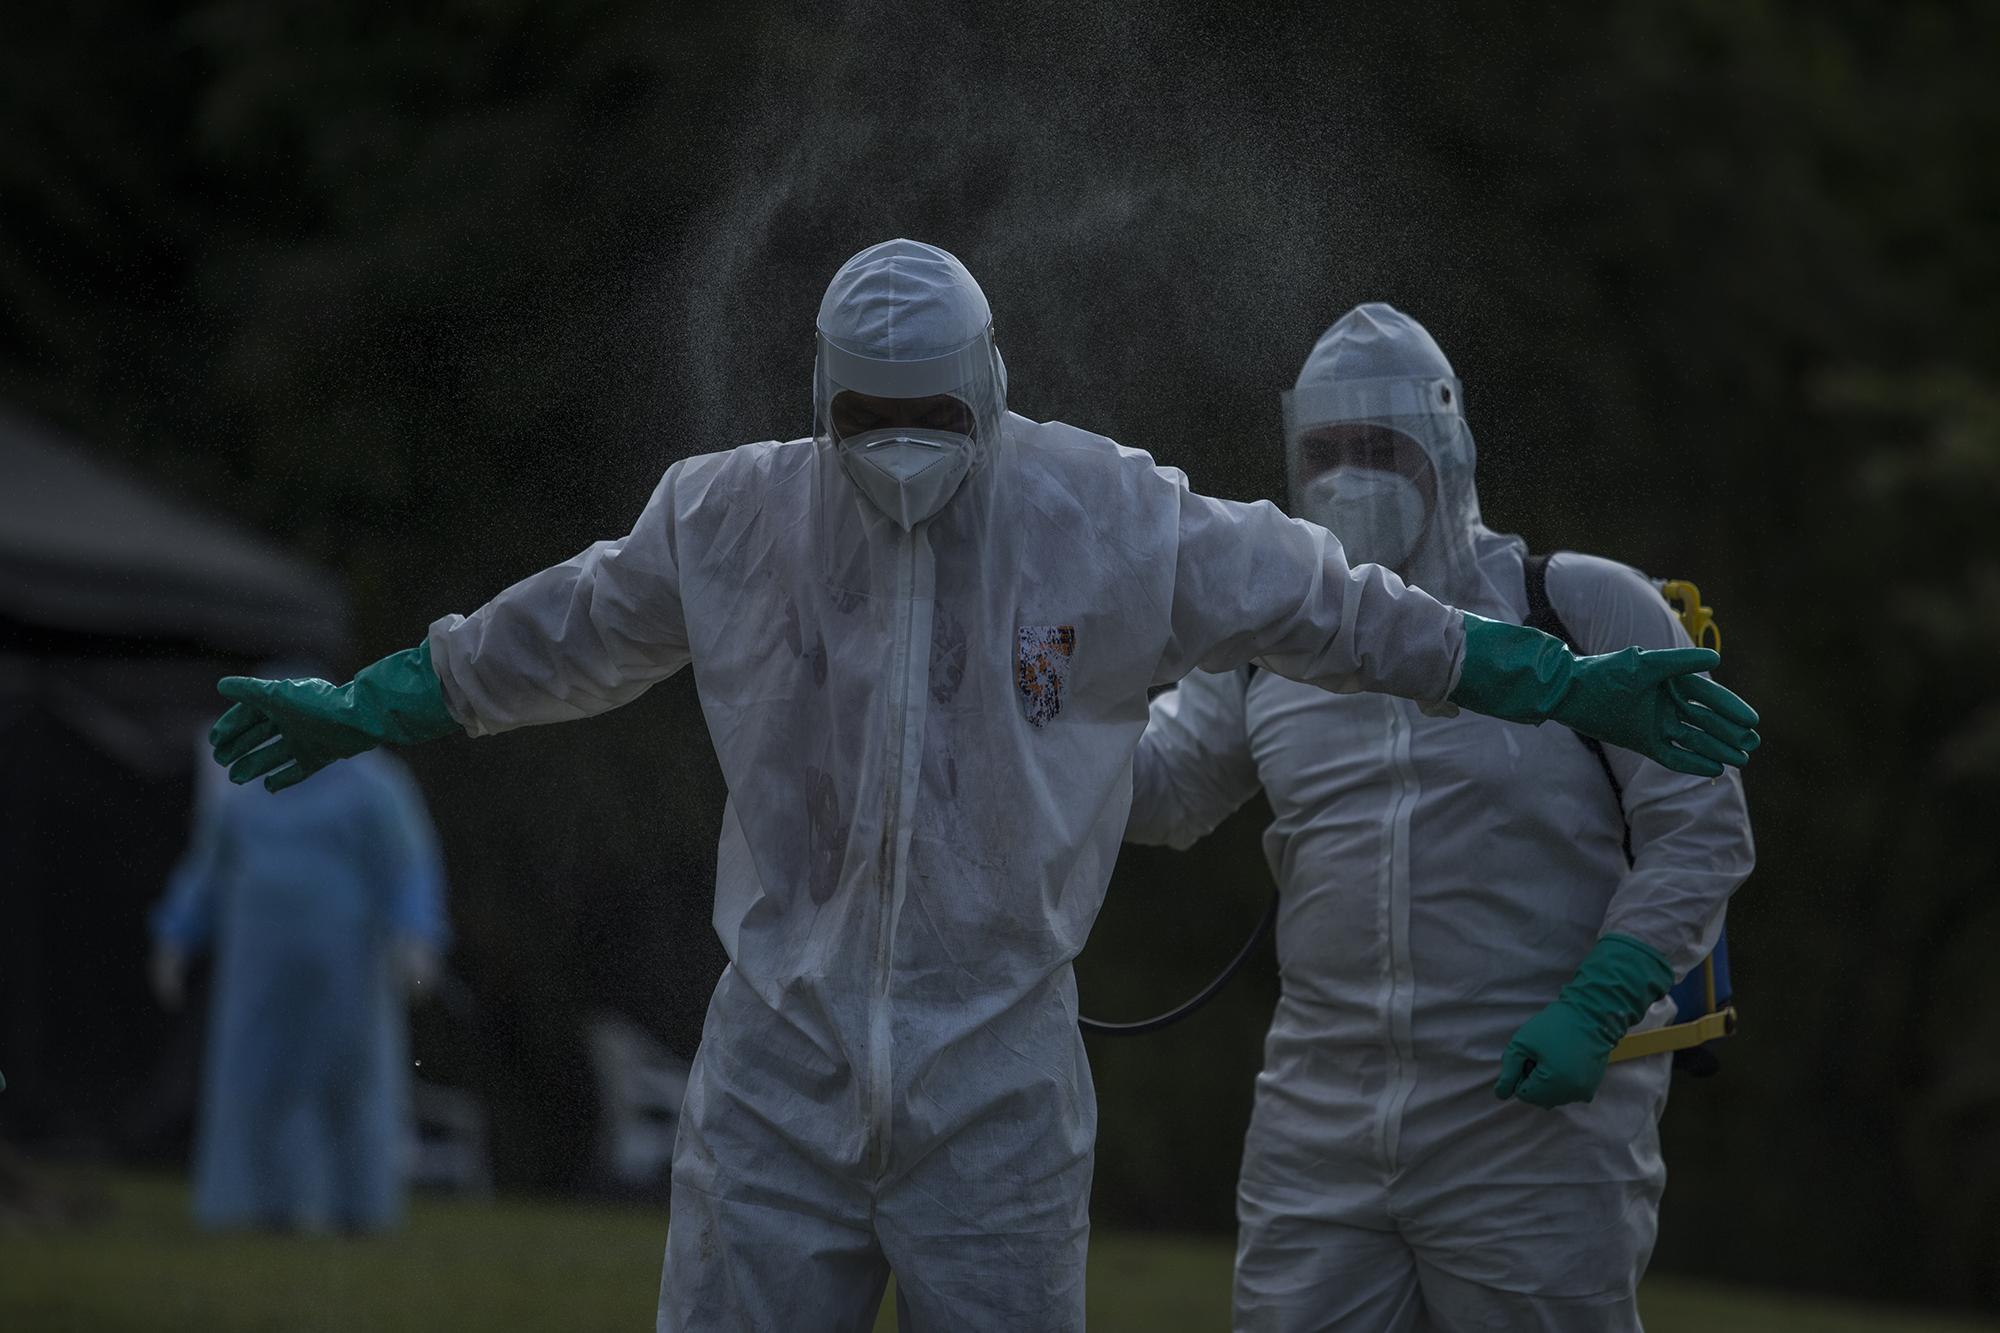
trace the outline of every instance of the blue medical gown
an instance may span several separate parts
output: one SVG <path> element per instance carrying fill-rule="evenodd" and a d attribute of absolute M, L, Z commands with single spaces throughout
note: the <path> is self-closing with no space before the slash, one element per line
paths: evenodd
<path fill-rule="evenodd" d="M 216 954 L 196 1165 L 195 1214 L 203 1224 L 381 1229 L 397 1223 L 403 1204 L 409 1083 L 407 1012 L 395 947 L 399 939 L 418 940 L 441 952 L 447 941 L 441 863 L 434 832 L 415 782 L 401 763 L 377 751 L 332 766 L 309 782 L 273 795 L 257 784 L 233 787 L 211 761 L 202 762 L 193 840 L 153 918 L 155 938 L 189 953 L 211 946 Z"/>

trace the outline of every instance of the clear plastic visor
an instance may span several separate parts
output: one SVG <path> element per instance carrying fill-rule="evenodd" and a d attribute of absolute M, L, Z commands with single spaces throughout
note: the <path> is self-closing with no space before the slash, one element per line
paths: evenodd
<path fill-rule="evenodd" d="M 1457 379 L 1393 378 L 1307 386 L 1281 395 L 1286 433 L 1287 477 L 1291 513 L 1302 517 L 1319 479 L 1340 468 L 1362 469 L 1402 476 L 1419 486 L 1428 508 L 1437 507 L 1439 475 L 1438 443 L 1456 431 L 1462 396 Z"/>
<path fill-rule="evenodd" d="M 1281 395 L 1288 428 L 1364 420 L 1386 421 L 1400 416 L 1463 416 L 1462 386 L 1452 377 L 1427 378 L 1397 377 L 1300 386 Z"/>

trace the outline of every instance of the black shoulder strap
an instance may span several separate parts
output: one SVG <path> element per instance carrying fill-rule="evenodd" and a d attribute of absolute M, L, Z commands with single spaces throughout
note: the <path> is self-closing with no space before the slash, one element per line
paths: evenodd
<path fill-rule="evenodd" d="M 1551 558 L 1550 554 L 1530 554 L 1524 558 L 1523 572 L 1528 614 L 1525 625 L 1561 639 L 1577 654 L 1583 652 L 1574 637 L 1553 607 L 1547 595 L 1547 569 Z"/>
<path fill-rule="evenodd" d="M 1547 591 L 1547 570 L 1551 556 L 1547 554 L 1530 554 L 1524 559 L 1523 572 L 1528 615 L 1524 625 L 1560 639 L 1578 656 L 1586 652 L 1554 608 Z M 1624 824 L 1623 849 L 1628 865 L 1633 863 L 1630 825 L 1624 814 L 1622 786 L 1610 764 L 1602 744 L 1596 739 L 1573 732 L 1597 759 L 1610 786 Z"/>

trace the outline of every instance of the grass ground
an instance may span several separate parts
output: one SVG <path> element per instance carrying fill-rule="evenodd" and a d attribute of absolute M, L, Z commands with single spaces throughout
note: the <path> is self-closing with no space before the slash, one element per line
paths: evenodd
<path fill-rule="evenodd" d="M 175 1180 L 119 1177 L 103 1183 L 115 1208 L 96 1226 L 0 1234 L 0 1329 L 61 1333 L 135 1333 L 139 1330 L 206 1330 L 215 1333 L 431 1333 L 435 1330 L 639 1330 L 651 1328 L 665 1218 L 654 1210 L 512 1200 L 487 1205 L 420 1200 L 406 1231 L 393 1239 L 369 1241 L 205 1236 L 188 1222 L 186 1190 Z M 1092 1242 L 1088 1324 L 1095 1333 L 1225 1329 L 1231 1250 L 1225 1240 L 1100 1233 Z M 1995 1333 L 1995 1326 L 1926 1317 L 1886 1308 L 1837 1304 L 1661 1278 L 1649 1281 L 1641 1300 L 1650 1333 Z M 895 1327 L 886 1313 L 877 1330 Z"/>

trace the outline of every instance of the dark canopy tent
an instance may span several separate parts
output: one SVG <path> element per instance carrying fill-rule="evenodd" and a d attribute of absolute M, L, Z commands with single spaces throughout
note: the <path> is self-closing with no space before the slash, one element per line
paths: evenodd
<path fill-rule="evenodd" d="M 274 657 L 335 658 L 343 651 L 345 602 L 333 578 L 240 531 L 184 508 L 35 423 L 0 408 L 0 912 L 0 1065 L 9 1085 L 0 1096 L 0 1133 L 105 1146 L 145 1146 L 163 1120 L 157 1071 L 174 1026 L 145 990 L 146 916 L 185 841 L 199 733 L 220 707 L 212 686 L 217 676 Z"/>

